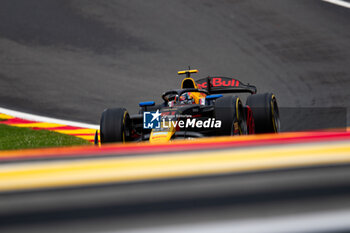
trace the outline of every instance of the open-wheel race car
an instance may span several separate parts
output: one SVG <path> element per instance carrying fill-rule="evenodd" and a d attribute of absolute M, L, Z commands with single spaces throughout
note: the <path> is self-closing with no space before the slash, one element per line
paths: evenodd
<path fill-rule="evenodd" d="M 100 121 L 100 143 L 139 141 L 162 142 L 180 138 L 185 138 L 189 139 L 203 137 L 231 135 L 241 135 L 261 133 L 277 133 L 280 129 L 279 111 L 275 94 L 269 93 L 257 94 L 257 88 L 252 85 L 243 83 L 237 79 L 217 76 L 200 79 L 196 81 L 191 77 L 191 73 L 197 73 L 198 70 L 190 70 L 178 71 L 178 75 L 186 75 L 181 84 L 181 88 L 167 91 L 162 94 L 163 103 L 157 105 L 152 101 L 139 103 L 140 109 L 138 114 L 130 115 L 125 108 L 110 108 L 103 111 Z M 235 95 L 241 93 L 251 93 L 246 99 L 246 104 L 244 105 L 241 98 Z M 98 143 L 98 137 L 96 132 L 95 143 Z"/>

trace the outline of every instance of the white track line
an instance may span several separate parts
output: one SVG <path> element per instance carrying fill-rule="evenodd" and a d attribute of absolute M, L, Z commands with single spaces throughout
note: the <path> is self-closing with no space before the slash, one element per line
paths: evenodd
<path fill-rule="evenodd" d="M 19 118 L 27 120 L 35 121 L 40 122 L 54 123 L 59 124 L 77 127 L 95 129 L 99 129 L 99 125 L 95 125 L 78 122 L 64 120 L 35 115 L 21 112 L 7 109 L 3 108 L 0 107 L 0 113 L 1 113 Z"/>
<path fill-rule="evenodd" d="M 322 1 L 338 5 L 338 6 L 347 7 L 345 8 L 350 8 L 350 3 L 342 0 L 322 0 Z"/>

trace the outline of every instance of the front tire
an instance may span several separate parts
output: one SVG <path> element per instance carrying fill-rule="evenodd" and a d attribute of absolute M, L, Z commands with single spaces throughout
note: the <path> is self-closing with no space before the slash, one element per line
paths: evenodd
<path fill-rule="evenodd" d="M 100 135 L 101 143 L 124 142 L 128 141 L 130 137 L 130 118 L 128 113 L 126 109 L 122 108 L 113 108 L 111 109 L 107 109 L 102 113 L 100 123 Z"/>

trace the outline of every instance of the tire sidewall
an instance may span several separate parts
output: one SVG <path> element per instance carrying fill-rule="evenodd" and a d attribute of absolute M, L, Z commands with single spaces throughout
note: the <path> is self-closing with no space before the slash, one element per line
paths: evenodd
<path fill-rule="evenodd" d="M 130 118 L 128 113 L 126 109 L 122 108 L 110 108 L 112 109 L 107 109 L 102 113 L 100 123 L 100 131 L 101 143 L 114 142 L 124 142 L 128 141 L 130 126 Z"/>

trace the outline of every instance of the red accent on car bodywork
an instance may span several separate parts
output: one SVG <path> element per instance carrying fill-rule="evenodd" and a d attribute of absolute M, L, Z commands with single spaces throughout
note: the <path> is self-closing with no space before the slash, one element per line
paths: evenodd
<path fill-rule="evenodd" d="M 251 108 L 247 105 L 246 107 L 247 109 L 246 113 L 247 115 L 247 119 L 246 119 L 248 130 L 248 134 L 254 134 L 255 132 L 255 125 L 253 115 Z"/>
<path fill-rule="evenodd" d="M 211 87 L 238 87 L 240 84 L 241 83 L 237 80 L 231 78 L 215 77 L 211 79 Z M 198 89 L 199 88 L 207 88 L 207 81 L 200 83 L 197 82 Z"/>

